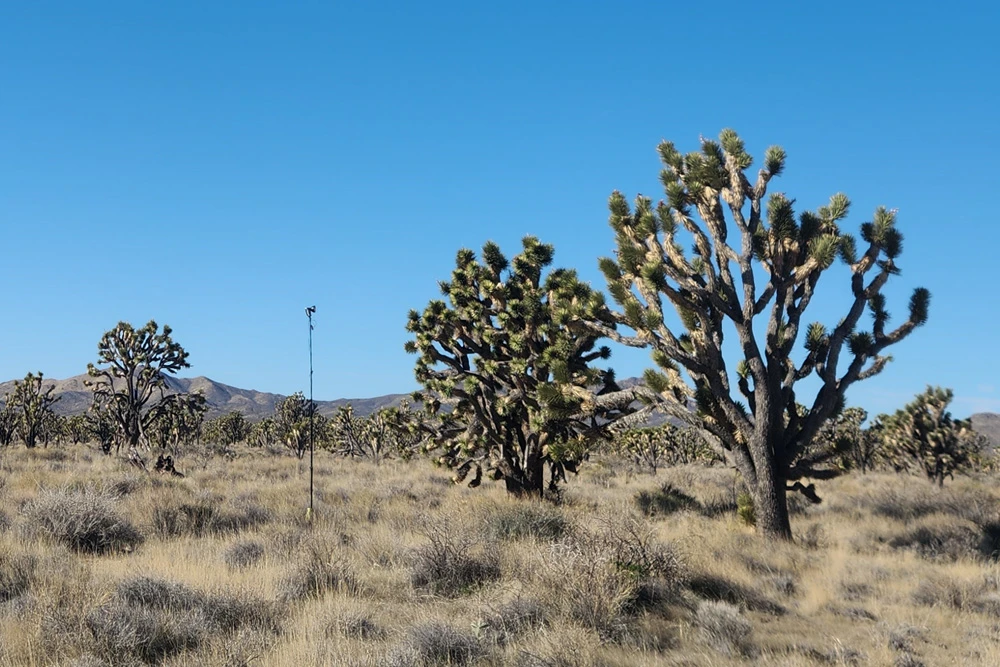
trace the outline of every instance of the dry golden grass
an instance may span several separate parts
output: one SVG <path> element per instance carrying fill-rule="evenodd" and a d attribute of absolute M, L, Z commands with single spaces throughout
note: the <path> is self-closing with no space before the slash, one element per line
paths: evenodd
<path fill-rule="evenodd" d="M 85 447 L 0 451 L 0 666 L 165 664 L 170 665 L 487 665 L 496 667 L 710 665 L 1000 665 L 1000 507 L 994 478 L 961 478 L 940 491 L 919 478 L 881 474 L 845 477 L 822 485 L 823 505 L 795 507 L 795 544 L 768 543 L 736 519 L 734 473 L 724 468 L 683 467 L 643 476 L 614 460 L 597 458 L 567 485 L 561 504 L 512 501 L 498 485 L 472 490 L 451 485 L 447 474 L 424 461 L 371 464 L 317 456 L 316 520 L 305 520 L 308 470 L 296 459 L 247 449 L 234 460 L 199 458 L 183 479 L 147 474 Z M 59 522 L 45 515 L 54 506 Z"/>

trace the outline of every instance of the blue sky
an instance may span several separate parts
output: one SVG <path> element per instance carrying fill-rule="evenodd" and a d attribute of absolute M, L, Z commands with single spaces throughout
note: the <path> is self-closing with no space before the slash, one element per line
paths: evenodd
<path fill-rule="evenodd" d="M 595 287 L 605 288 L 595 259 L 614 250 L 605 203 L 612 189 L 660 197 L 656 143 L 667 138 L 688 151 L 726 126 L 736 128 L 759 159 L 768 144 L 782 144 L 790 155 L 785 174 L 771 186 L 813 209 L 841 190 L 854 201 L 847 228 L 856 229 L 880 203 L 897 209 L 906 240 L 901 275 L 889 287 L 890 311 L 902 317 L 911 288 L 922 284 L 933 292 L 930 322 L 892 350 L 896 360 L 881 376 L 852 388 L 849 401 L 875 412 L 895 409 L 929 383 L 955 388 L 955 414 L 1000 409 L 994 288 L 1000 228 L 995 219 L 1000 135 L 997 122 L 1000 11 L 987 3 L 910 4 L 904 12 L 889 3 L 618 3 L 41 2 L 0 4 L 0 276 L 0 380 L 39 370 L 54 378 L 83 373 L 102 333 L 119 321 L 169 323 L 190 354 L 190 372 L 241 387 L 288 393 L 308 387 L 305 306 L 316 304 L 316 398 L 358 397 L 413 390 L 412 359 L 403 352 L 405 314 L 437 296 L 437 280 L 448 278 L 456 249 L 493 239 L 512 255 L 528 232 L 556 246 L 556 265 L 576 267 Z M 842 273 L 821 282 L 814 315 L 835 324 L 848 286 Z M 648 364 L 647 353 L 626 349 L 611 360 L 620 377 L 639 374 Z"/>

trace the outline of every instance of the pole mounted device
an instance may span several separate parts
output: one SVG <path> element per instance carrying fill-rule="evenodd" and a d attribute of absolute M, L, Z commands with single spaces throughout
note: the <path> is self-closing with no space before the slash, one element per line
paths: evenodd
<path fill-rule="evenodd" d="M 314 422 L 315 404 L 313 398 L 313 360 L 312 339 L 313 325 L 312 318 L 316 310 L 316 306 L 311 306 L 304 309 L 307 315 L 309 326 L 309 449 L 310 453 L 309 472 L 309 505 L 307 511 L 307 519 L 311 521 L 314 514 L 313 506 L 314 488 Z"/>

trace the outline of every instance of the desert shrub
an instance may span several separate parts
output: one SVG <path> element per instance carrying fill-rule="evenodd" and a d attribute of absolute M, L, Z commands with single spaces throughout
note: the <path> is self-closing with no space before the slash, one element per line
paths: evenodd
<path fill-rule="evenodd" d="M 165 537 L 174 537 L 184 535 L 201 536 L 207 534 L 227 534 L 236 533 L 268 523 L 272 518 L 271 513 L 265 508 L 248 499 L 242 499 L 228 505 L 224 504 L 221 497 L 206 494 L 198 497 L 189 502 L 159 506 L 153 509 L 152 525 L 155 531 Z"/>
<path fill-rule="evenodd" d="M 487 608 L 475 625 L 479 639 L 487 638 L 494 643 L 501 645 L 505 644 L 513 638 L 530 630 L 542 627 L 547 624 L 547 613 L 544 607 L 538 599 L 518 596 L 494 607 Z"/>
<path fill-rule="evenodd" d="M 634 501 L 638 509 L 646 516 L 668 515 L 678 511 L 699 509 L 699 503 L 691 496 L 677 489 L 669 483 L 665 483 L 660 488 L 653 491 L 640 491 L 634 496 Z"/>
<path fill-rule="evenodd" d="M 870 584 L 863 582 L 842 582 L 840 586 L 841 597 L 846 600 L 851 601 L 858 601 L 867 599 L 874 595 L 874 589 Z"/>
<path fill-rule="evenodd" d="M 460 631 L 444 623 L 433 621 L 412 626 L 408 631 L 405 638 L 393 651 L 388 660 L 389 665 L 396 667 L 419 667 L 435 665 L 464 665 L 469 664 L 484 654 L 483 648 L 471 633 Z"/>
<path fill-rule="evenodd" d="M 8 514 L 0 509 L 0 533 L 4 533 L 9 529 L 12 524 L 12 522 Z"/>
<path fill-rule="evenodd" d="M 964 586 L 949 578 L 938 576 L 924 579 L 920 582 L 911 594 L 911 598 L 915 604 L 926 606 L 943 606 L 962 610 L 969 598 L 969 590 Z"/>
<path fill-rule="evenodd" d="M 527 501 L 492 507 L 487 513 L 483 522 L 483 530 L 486 537 L 493 540 L 509 540 L 527 538 L 543 540 L 552 540 L 559 539 L 569 531 L 571 527 L 567 518 L 559 508 L 548 503 Z"/>
<path fill-rule="evenodd" d="M 605 517 L 599 531 L 578 530 L 563 540 L 551 544 L 548 553 L 544 554 L 537 576 L 543 589 L 547 591 L 543 597 L 556 613 L 596 632 L 603 640 L 618 641 L 624 639 L 633 616 L 643 606 L 671 596 L 678 588 L 684 576 L 681 562 L 672 548 L 655 540 L 649 526 L 636 515 L 627 514 Z"/>
<path fill-rule="evenodd" d="M 937 522 L 924 522 L 907 529 L 902 533 L 891 537 L 887 542 L 893 549 L 910 550 L 922 557 L 932 560 L 952 561 L 979 557 L 983 537 L 981 532 L 967 525 Z"/>
<path fill-rule="evenodd" d="M 655 580 L 669 588 L 677 587 L 683 580 L 684 570 L 681 560 L 676 551 L 669 546 L 657 541 L 650 527 L 633 515 L 605 517 L 598 539 L 603 545 L 606 556 L 618 569 L 634 577 L 641 585 Z"/>
<path fill-rule="evenodd" d="M 327 625 L 326 636 L 337 634 L 348 638 L 366 641 L 385 639 L 387 632 L 375 622 L 369 614 L 359 611 L 337 614 Z"/>
<path fill-rule="evenodd" d="M 87 613 L 85 624 L 93 638 L 98 654 L 112 664 L 131 664 L 137 660 L 146 663 L 158 663 L 185 650 L 197 648 L 216 634 L 224 635 L 244 629 L 257 634 L 276 634 L 280 629 L 281 611 L 265 600 L 230 593 L 208 594 L 188 588 L 181 583 L 147 576 L 140 576 L 121 581 L 111 601 Z"/>
<path fill-rule="evenodd" d="M 148 576 L 140 576 L 121 581 L 116 592 L 116 600 L 134 608 L 141 608 L 171 612 L 195 613 L 201 617 L 204 625 L 214 631 L 228 632 L 244 627 L 276 632 L 279 621 L 278 611 L 264 600 L 226 593 L 208 594 L 189 588 L 181 583 Z"/>
<path fill-rule="evenodd" d="M 197 647 L 204 638 L 204 620 L 198 613 L 172 614 L 159 610 L 133 606 L 116 600 L 93 610 L 86 618 L 86 626 L 92 635 L 99 653 L 112 664 L 128 664 L 137 659 L 146 663 L 158 663 L 185 650 Z"/>
<path fill-rule="evenodd" d="M 243 568 L 251 566 L 260 561 L 264 555 L 264 547 L 260 542 L 253 540 L 248 540 L 235 543 L 228 548 L 223 555 L 223 559 L 230 568 Z"/>
<path fill-rule="evenodd" d="M 856 649 L 843 645 L 839 643 L 833 647 L 826 649 L 822 649 L 811 646 L 801 646 L 797 647 L 801 653 L 819 664 L 848 665 L 855 665 L 868 664 L 865 655 Z"/>
<path fill-rule="evenodd" d="M 591 536 L 580 536 L 572 540 L 552 544 L 543 569 L 539 574 L 547 602 L 554 607 L 556 612 L 595 632 L 604 640 L 618 641 L 626 633 L 630 612 L 636 607 L 639 585 L 638 579 L 612 564 L 603 551 L 603 544 Z"/>
<path fill-rule="evenodd" d="M 745 609 L 777 615 L 782 615 L 786 613 L 785 608 L 751 588 L 746 587 L 724 577 L 710 574 L 699 573 L 690 576 L 685 584 L 691 592 L 707 601 L 725 602 Z"/>
<path fill-rule="evenodd" d="M 934 514 L 941 514 L 961 518 L 982 525 L 998 519 L 998 502 L 987 493 L 952 490 L 914 484 L 905 489 L 880 489 L 861 498 L 858 503 L 863 507 L 868 506 L 872 513 L 901 521 L 913 521 Z"/>
<path fill-rule="evenodd" d="M 204 599 L 202 594 L 189 588 L 178 582 L 147 576 L 138 576 L 120 582 L 117 588 L 116 595 L 119 599 L 127 604 L 176 611 L 190 610 L 199 607 Z"/>
<path fill-rule="evenodd" d="M 319 598 L 331 591 L 346 591 L 355 594 L 359 588 L 358 581 L 342 555 L 322 545 L 312 544 L 307 546 L 292 569 L 278 582 L 279 599 L 285 602 L 294 602 L 312 598 Z"/>
<path fill-rule="evenodd" d="M 255 597 L 225 593 L 206 596 L 199 606 L 211 629 L 223 632 L 231 632 L 245 628 L 266 634 L 277 634 L 280 630 L 282 610 L 269 602 Z"/>
<path fill-rule="evenodd" d="M 893 667 L 926 667 L 926 663 L 911 653 L 905 651 L 896 657 L 893 663 Z"/>
<path fill-rule="evenodd" d="M 64 489 L 44 489 L 24 507 L 23 513 L 25 529 L 29 534 L 53 538 L 76 551 L 98 554 L 130 550 L 142 542 L 142 535 L 118 510 L 116 498 L 102 491 L 90 487 L 76 490 Z"/>
<path fill-rule="evenodd" d="M 438 527 L 425 531 L 428 543 L 414 551 L 411 572 L 411 582 L 414 587 L 424 589 L 439 595 L 452 596 L 465 594 L 475 587 L 500 578 L 499 554 L 493 545 L 488 544 L 478 551 L 474 550 L 472 539 L 448 533 L 446 528 Z"/>
<path fill-rule="evenodd" d="M 135 476 L 127 476 L 115 482 L 111 483 L 105 487 L 108 493 L 116 497 L 123 497 L 129 495 L 142 488 L 148 481 Z"/>
<path fill-rule="evenodd" d="M 713 648 L 723 654 L 750 657 L 758 652 L 753 640 L 753 628 L 750 622 L 740 614 L 739 609 L 729 603 L 718 601 L 703 601 L 698 604 L 695 616 L 695 622 L 704 640 Z"/>
<path fill-rule="evenodd" d="M 63 663 L 61 663 L 61 667 L 109 667 L 109 663 L 106 661 L 90 653 L 86 653 L 78 657 Z"/>
<path fill-rule="evenodd" d="M 231 505 L 217 512 L 210 524 L 210 530 L 217 534 L 236 533 L 268 523 L 272 520 L 271 511 L 250 499 L 239 499 Z"/>
<path fill-rule="evenodd" d="M 609 663 L 602 654 L 601 642 L 592 632 L 573 625 L 568 625 L 540 633 L 532 640 L 527 649 L 518 651 L 515 659 L 510 663 L 511 667 L 609 667 Z"/>
<path fill-rule="evenodd" d="M 29 590 L 33 580 L 37 563 L 36 559 L 29 555 L 14 555 L 0 552 L 0 603 L 8 601 L 21 596 Z"/>
<path fill-rule="evenodd" d="M 796 578 L 790 574 L 776 574 L 766 578 L 765 583 L 774 591 L 780 595 L 789 597 L 795 595 L 798 589 Z"/>

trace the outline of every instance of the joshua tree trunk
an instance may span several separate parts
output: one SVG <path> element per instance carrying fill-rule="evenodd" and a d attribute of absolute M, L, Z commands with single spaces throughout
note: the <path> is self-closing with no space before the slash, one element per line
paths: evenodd
<path fill-rule="evenodd" d="M 508 462 L 508 466 L 504 466 L 504 481 L 507 492 L 517 497 L 543 496 L 544 490 L 544 475 L 545 461 L 536 447 L 531 447 L 527 453 L 522 467 L 519 469 Z"/>
<path fill-rule="evenodd" d="M 792 536 L 787 506 L 786 482 L 773 465 L 758 472 L 757 483 L 750 489 L 754 502 L 757 525 L 760 530 L 765 536 L 776 539 L 791 540 Z"/>

